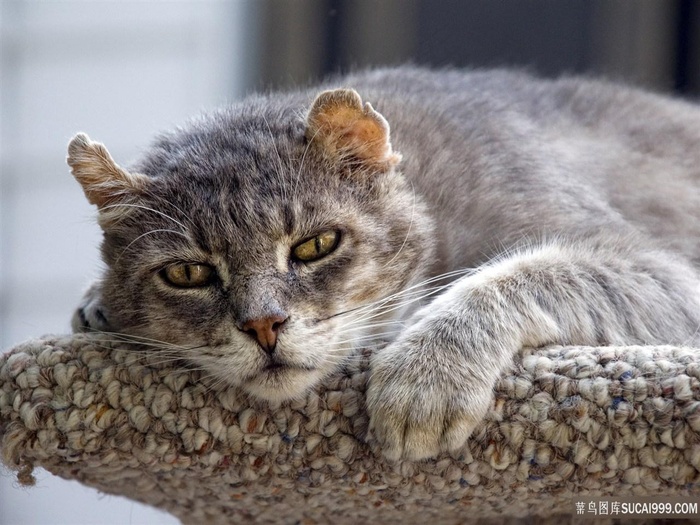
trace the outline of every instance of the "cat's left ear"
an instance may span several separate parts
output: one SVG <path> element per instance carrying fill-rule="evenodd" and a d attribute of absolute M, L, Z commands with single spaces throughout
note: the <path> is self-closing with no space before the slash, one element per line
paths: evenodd
<path fill-rule="evenodd" d="M 69 142 L 67 162 L 72 170 L 72 174 L 81 185 L 89 202 L 96 205 L 100 210 L 113 203 L 133 197 L 142 191 L 148 183 L 148 176 L 136 173 L 131 173 L 117 165 L 103 144 L 93 141 L 85 133 L 79 133 Z"/>
<path fill-rule="evenodd" d="M 306 136 L 307 140 L 319 147 L 326 156 L 337 162 L 347 162 L 359 167 L 376 171 L 386 171 L 400 162 L 401 155 L 393 151 L 390 140 L 390 128 L 385 118 L 371 107 L 368 102 L 363 103 L 359 94 L 351 89 L 336 89 L 323 92 L 315 99 L 307 117 Z"/>

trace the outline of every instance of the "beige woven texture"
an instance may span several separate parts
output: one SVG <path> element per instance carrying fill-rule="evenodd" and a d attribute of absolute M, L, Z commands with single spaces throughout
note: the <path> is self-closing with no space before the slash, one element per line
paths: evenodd
<path fill-rule="evenodd" d="M 575 514 L 575 499 L 585 496 L 664 495 L 700 499 L 700 350 L 671 347 L 559 347 L 525 352 L 511 375 L 500 380 L 491 414 L 460 453 L 426 462 L 387 464 L 377 449 L 365 443 L 368 420 L 363 403 L 368 374 L 366 355 L 304 400 L 275 407 L 255 402 L 233 389 L 214 390 L 198 372 L 159 362 L 158 354 L 96 336 L 52 336 L 26 343 L 0 358 L 0 449 L 5 466 L 16 471 L 20 482 L 32 484 L 31 468 L 41 466 L 56 475 L 167 510 L 186 523 L 334 523 L 452 524 L 481 519 L 499 523 L 508 517 L 548 517 Z"/>

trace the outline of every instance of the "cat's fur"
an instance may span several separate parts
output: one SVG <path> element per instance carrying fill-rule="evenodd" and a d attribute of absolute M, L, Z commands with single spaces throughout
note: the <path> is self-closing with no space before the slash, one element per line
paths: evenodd
<path fill-rule="evenodd" d="M 522 347 L 554 343 L 587 345 L 665 343 L 697 344 L 700 312 L 700 108 L 689 103 L 599 81 L 571 78 L 544 80 L 511 71 L 433 71 L 403 68 L 359 73 L 313 89 L 250 98 L 161 137 L 128 172 L 116 166 L 102 146 L 79 134 L 69 146 L 69 163 L 91 201 L 99 206 L 106 271 L 79 312 L 75 327 L 113 330 L 169 343 L 159 351 L 177 355 L 222 381 L 274 402 L 302 395 L 339 367 L 354 346 L 377 341 L 364 335 L 374 333 L 394 340 L 374 353 L 367 401 L 372 433 L 388 458 L 424 458 L 461 447 L 490 406 L 493 386 Z M 217 279 L 204 287 L 177 289 L 163 281 L 161 268 L 178 262 L 205 263 L 216 268 Z M 289 256 L 298 243 L 328 229 L 342 232 L 337 250 L 306 265 Z M 274 352 L 266 351 L 244 326 L 260 318 L 283 319 Z M 451 271 L 444 279 L 424 281 Z"/>

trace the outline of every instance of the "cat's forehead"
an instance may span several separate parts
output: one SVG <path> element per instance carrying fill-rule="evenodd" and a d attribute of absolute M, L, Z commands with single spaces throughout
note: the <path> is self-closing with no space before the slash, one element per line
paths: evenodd
<path fill-rule="evenodd" d="M 162 136 L 133 169 L 154 177 L 177 180 L 183 183 L 193 180 L 201 184 L 209 184 L 240 187 L 241 191 L 252 190 L 273 191 L 277 186 L 288 185 L 293 181 L 295 185 L 316 183 L 314 179 L 298 177 L 304 172 L 315 171 L 317 179 L 323 172 L 314 166 L 316 159 L 309 152 L 309 146 L 304 134 L 304 122 L 297 112 L 262 112 L 248 111 L 242 115 L 231 110 L 220 112 L 194 122 L 190 126 Z"/>
<path fill-rule="evenodd" d="M 321 209 L 324 200 L 340 189 L 338 182 L 328 171 L 326 166 L 316 162 L 311 156 L 305 156 L 305 146 L 302 136 L 296 141 L 286 139 L 278 142 L 266 141 L 256 142 L 253 136 L 247 134 L 239 140 L 228 137 L 229 142 L 223 147 L 220 141 L 210 141 L 169 154 L 155 171 L 155 195 L 167 199 L 174 199 L 190 206 L 206 203 L 211 209 L 240 210 L 242 218 L 264 220 L 272 215 L 276 216 L 284 210 L 287 215 L 300 206 Z"/>

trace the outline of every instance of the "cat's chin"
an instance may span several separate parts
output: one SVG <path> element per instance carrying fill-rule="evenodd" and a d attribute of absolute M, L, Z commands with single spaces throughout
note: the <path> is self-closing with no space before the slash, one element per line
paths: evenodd
<path fill-rule="evenodd" d="M 286 367 L 269 370 L 264 370 L 246 381 L 243 387 L 249 394 L 259 399 L 273 403 L 280 403 L 286 401 L 304 398 L 312 388 L 318 384 L 325 374 L 320 370 L 316 369 L 312 370 Z"/>

